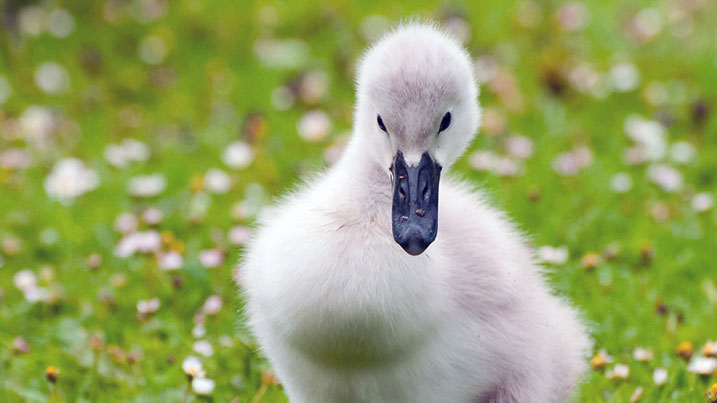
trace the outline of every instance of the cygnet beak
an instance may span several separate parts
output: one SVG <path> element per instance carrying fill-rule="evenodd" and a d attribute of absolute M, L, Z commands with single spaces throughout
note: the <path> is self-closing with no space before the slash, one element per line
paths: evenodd
<path fill-rule="evenodd" d="M 436 238 L 438 227 L 438 196 L 440 173 L 442 168 L 427 152 L 423 153 L 418 164 L 414 166 L 410 166 L 405 162 L 403 154 L 399 149 L 390 168 L 393 175 L 393 187 L 392 228 L 395 241 L 408 253 L 415 256 L 421 254 Z"/>

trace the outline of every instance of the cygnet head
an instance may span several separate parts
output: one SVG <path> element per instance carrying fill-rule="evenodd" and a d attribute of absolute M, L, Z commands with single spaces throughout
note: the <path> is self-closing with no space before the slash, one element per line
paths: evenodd
<path fill-rule="evenodd" d="M 433 25 L 414 23 L 398 28 L 384 37 L 367 52 L 360 64 L 358 78 L 355 129 L 356 141 L 365 153 L 390 174 L 393 182 L 393 206 L 392 223 L 394 239 L 410 255 L 419 255 L 434 241 L 438 230 L 438 185 L 441 173 L 460 157 L 473 138 L 480 120 L 480 110 L 477 100 L 477 90 L 470 56 L 456 40 Z"/>

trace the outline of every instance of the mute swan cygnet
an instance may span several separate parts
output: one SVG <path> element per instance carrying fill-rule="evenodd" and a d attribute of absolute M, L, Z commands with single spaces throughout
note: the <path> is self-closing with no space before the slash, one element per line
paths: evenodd
<path fill-rule="evenodd" d="M 555 402 L 567 400 L 586 369 L 586 355 L 592 344 L 574 309 L 550 291 L 522 238 L 501 213 L 492 208 L 470 187 L 446 176 L 446 172 L 471 141 L 479 125 L 480 112 L 471 59 L 458 42 L 432 25 L 413 23 L 397 28 L 368 50 L 359 67 L 353 135 L 340 161 L 325 173 L 264 212 L 260 226 L 244 257 L 239 279 L 246 295 L 249 324 L 293 403 L 350 402 Z"/>

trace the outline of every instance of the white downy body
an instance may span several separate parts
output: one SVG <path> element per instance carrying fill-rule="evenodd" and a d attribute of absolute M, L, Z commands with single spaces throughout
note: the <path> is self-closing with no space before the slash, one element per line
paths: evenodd
<path fill-rule="evenodd" d="M 246 295 L 249 324 L 293 403 L 351 402 L 554 402 L 566 400 L 586 369 L 586 356 L 592 344 L 575 310 L 550 291 L 522 238 L 501 213 L 489 206 L 475 190 L 444 173 L 472 140 L 480 114 L 469 58 L 456 42 L 431 25 L 409 24 L 394 31 L 372 48 L 363 60 L 359 75 L 357 111 L 353 137 L 339 163 L 266 211 L 240 268 L 240 281 Z M 440 186 L 437 239 L 419 256 L 410 256 L 394 241 L 391 228 L 392 182 L 387 169 L 397 148 L 406 150 L 407 158 L 416 161 L 421 151 L 428 150 L 444 168 Z M 433 123 L 448 108 L 453 112 L 454 122 L 442 138 L 434 137 Z M 389 136 L 374 127 L 377 112 L 386 117 Z M 386 57 L 395 62 L 387 68 Z"/>

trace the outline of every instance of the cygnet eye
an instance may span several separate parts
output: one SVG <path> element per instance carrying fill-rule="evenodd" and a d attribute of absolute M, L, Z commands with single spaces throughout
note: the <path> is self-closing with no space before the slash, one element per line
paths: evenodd
<path fill-rule="evenodd" d="M 443 116 L 439 129 L 439 133 L 445 130 L 450 126 L 451 120 L 451 114 L 452 113 L 448 112 Z"/>
<path fill-rule="evenodd" d="M 386 133 L 388 133 L 385 125 L 380 115 L 377 115 L 377 122 L 380 129 Z"/>

